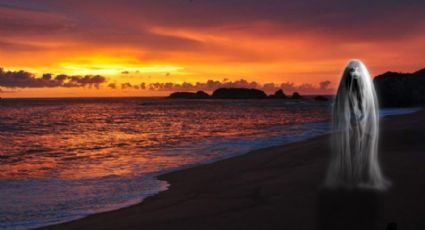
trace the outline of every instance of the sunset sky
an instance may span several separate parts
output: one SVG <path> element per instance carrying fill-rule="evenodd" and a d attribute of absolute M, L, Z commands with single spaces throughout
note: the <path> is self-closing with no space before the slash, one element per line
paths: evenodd
<path fill-rule="evenodd" d="M 166 95 L 175 90 L 211 90 L 220 86 L 252 86 L 270 91 L 280 88 L 290 92 L 296 90 L 306 94 L 333 93 L 343 68 L 350 58 L 358 58 L 363 60 L 373 76 L 388 71 L 412 72 L 425 67 L 425 22 L 424 18 L 425 0 L 342 1 L 332 0 L 319 1 L 259 0 L 124 0 L 116 1 L 94 0 L 0 0 L 0 69 L 0 97 L 134 96 L 151 96 Z"/>

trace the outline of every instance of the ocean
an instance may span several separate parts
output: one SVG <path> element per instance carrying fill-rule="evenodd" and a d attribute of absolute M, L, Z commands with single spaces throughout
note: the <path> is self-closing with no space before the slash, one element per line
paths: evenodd
<path fill-rule="evenodd" d="M 256 149 L 298 141 L 329 132 L 329 124 L 331 103 L 318 101 L 308 98 L 304 100 L 175 100 L 163 98 L 79 98 L 77 99 L 1 99 L 0 104 L 0 229 L 25 229 L 77 219 L 94 213 L 121 208 L 140 202 L 145 198 L 167 189 L 170 184 L 155 178 L 160 174 L 239 155 Z M 383 115 L 403 114 L 414 110 L 391 109 L 383 111 Z"/>

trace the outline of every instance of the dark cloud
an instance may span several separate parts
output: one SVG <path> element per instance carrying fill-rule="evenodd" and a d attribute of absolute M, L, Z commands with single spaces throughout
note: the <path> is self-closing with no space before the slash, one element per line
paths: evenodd
<path fill-rule="evenodd" d="M 128 83 L 122 83 L 121 85 L 121 89 L 126 90 L 124 89 L 129 89 L 133 88 L 133 85 L 132 84 L 127 82 Z"/>
<path fill-rule="evenodd" d="M 38 45 L 28 44 L 10 41 L 4 41 L 0 40 L 0 49 L 4 51 L 20 52 L 37 51 L 41 50 L 45 47 Z"/>
<path fill-rule="evenodd" d="M 105 82 L 106 81 L 105 77 L 98 75 L 87 75 L 85 76 L 71 76 L 67 78 L 71 81 L 69 82 L 71 82 L 81 86 L 90 85 L 98 85 Z"/>
<path fill-rule="evenodd" d="M 325 80 L 327 81 L 323 81 L 319 83 L 320 89 L 322 90 L 326 90 L 329 86 L 331 83 L 329 80 Z"/>
<path fill-rule="evenodd" d="M 95 43 L 99 45 L 136 46 L 158 50 L 171 50 L 196 49 L 202 46 L 202 42 L 187 38 L 170 35 L 164 35 L 153 33 L 139 22 L 121 21 L 117 18 L 112 17 L 106 21 L 105 18 L 109 17 L 106 12 L 96 15 L 89 12 L 86 15 L 82 9 L 77 16 L 74 12 L 68 12 L 68 7 L 57 6 L 54 2 L 41 0 L 39 5 L 44 5 L 45 10 L 33 9 L 35 5 L 30 2 L 17 4 L 15 1 L 0 0 L 0 34 L 7 34 L 10 39 L 12 37 L 23 38 L 30 35 L 32 41 L 38 41 L 37 45 L 28 41 L 24 41 L 20 43 L 14 43 L 7 41 L 0 42 L 0 49 L 7 50 L 24 50 L 27 48 L 36 49 L 40 48 L 47 49 L 55 49 L 47 45 L 50 40 L 57 41 L 77 41 L 83 43 Z M 80 7 L 79 3 L 75 2 L 67 6 Z M 100 1 L 96 4 L 102 4 Z"/>
<path fill-rule="evenodd" d="M 279 84 L 273 83 L 269 83 L 261 84 L 254 81 L 249 81 L 242 79 L 235 81 L 229 81 L 226 79 L 225 81 L 221 81 L 209 80 L 205 82 L 198 82 L 193 84 L 186 82 L 179 84 L 170 82 L 160 83 L 152 83 L 146 84 L 146 89 L 154 91 L 196 91 L 200 90 L 204 91 L 211 92 L 219 88 L 226 87 L 236 88 L 240 87 L 245 88 L 255 88 L 263 90 L 267 93 L 273 93 L 281 88 L 285 93 L 290 93 L 295 92 L 311 94 L 334 94 L 334 89 L 328 87 L 331 83 L 330 81 L 326 81 L 320 82 L 318 86 L 311 84 L 303 84 L 297 85 L 291 82 L 288 82 Z"/>
<path fill-rule="evenodd" d="M 128 82 L 124 82 L 126 83 L 121 83 L 120 87 L 121 87 L 122 90 L 130 89 L 134 89 L 139 90 L 139 89 L 144 90 L 146 89 L 146 83 L 136 84 L 132 84 Z M 108 87 L 112 89 L 118 89 L 117 84 L 115 83 L 111 83 L 107 85 L 109 86 Z"/>
<path fill-rule="evenodd" d="M 42 33 L 51 35 L 54 33 L 62 33 L 69 30 L 74 27 L 74 22 L 69 18 L 60 13 L 32 9 L 28 7 L 17 7 L 2 5 L 0 0 L 0 32 L 10 34 L 35 35 L 42 34 Z"/>
<path fill-rule="evenodd" d="M 118 2 L 97 0 L 90 1 L 76 0 L 66 0 L 53 3 L 62 8 L 71 7 L 74 11 L 90 16 L 102 24 L 101 18 L 109 18 L 103 22 L 108 23 L 112 26 L 134 26 L 134 24 L 146 26 L 159 26 L 175 28 L 213 28 L 217 33 L 219 29 L 241 30 L 249 29 L 255 22 L 269 22 L 281 26 L 283 31 L 289 33 L 312 31 L 319 33 L 325 33 L 329 36 L 342 37 L 349 39 L 392 39 L 414 33 L 424 26 L 423 13 L 425 6 L 425 1 L 419 0 L 400 1 L 396 0 L 378 0 L 374 1 L 360 0 L 343 1 L 337 0 L 301 0 L 297 1 L 285 0 L 231 0 L 225 1 L 203 0 L 194 1 L 178 0 L 164 0 L 160 1 L 150 0 L 123 0 Z"/>
<path fill-rule="evenodd" d="M 109 86 L 108 87 L 112 89 L 116 89 L 117 88 L 116 83 L 111 83 L 107 85 Z"/>
<path fill-rule="evenodd" d="M 121 85 L 121 89 L 125 90 L 126 89 L 134 89 L 138 90 L 141 89 L 145 89 L 141 86 L 143 86 L 143 82 L 141 85 L 137 85 L 136 83 L 136 85 L 126 82 L 127 83 L 122 83 Z"/>
<path fill-rule="evenodd" d="M 62 74 L 54 76 L 53 74 L 45 73 L 41 77 L 37 77 L 33 74 L 29 72 L 21 70 L 19 71 L 6 71 L 0 68 L 0 86 L 8 88 L 42 88 L 65 87 L 69 88 L 76 87 L 94 87 L 98 88 L 101 84 L 106 82 L 106 78 L 102 76 L 98 75 L 72 76 Z"/>
<path fill-rule="evenodd" d="M 0 0 L 0 33 L 11 35 L 38 35 L 51 38 L 53 36 L 91 43 L 101 44 L 130 45 L 159 50 L 200 50 L 210 47 L 201 40 L 193 37 L 176 36 L 160 34 L 150 29 L 159 27 L 178 30 L 193 29 L 201 29 L 212 34 L 219 34 L 223 32 L 246 31 L 254 34 L 267 36 L 286 35 L 295 36 L 299 33 L 309 33 L 344 42 L 353 41 L 391 40 L 395 41 L 404 36 L 417 35 L 424 29 L 423 10 L 425 6 L 425 0 L 409 0 L 405 1 L 389 0 L 368 1 L 364 0 L 348 1 L 327 0 L 323 1 L 315 0 L 301 0 L 297 1 L 283 0 L 233 0 L 225 1 L 203 0 L 196 1 L 178 0 L 141 0 L 106 1 L 102 0 L 66 0 L 60 1 L 38 0 L 36 5 L 31 1 L 22 1 Z M 264 22 L 274 26 L 270 29 L 257 30 L 254 25 L 259 22 Z M 12 44 L 0 44 L 5 47 L 12 48 Z"/>
<path fill-rule="evenodd" d="M 304 84 L 296 85 L 292 82 L 288 82 L 279 84 L 273 83 L 269 83 L 261 84 L 257 82 L 243 79 L 232 81 L 225 79 L 223 81 L 209 80 L 204 82 L 188 83 L 190 82 L 177 83 L 167 82 L 147 83 L 143 82 L 139 84 L 134 84 L 127 82 L 120 84 L 120 88 L 123 90 L 129 89 L 159 91 L 196 91 L 201 90 L 210 92 L 223 87 L 238 88 L 236 87 L 249 88 L 255 88 L 263 90 L 268 93 L 271 93 L 281 89 L 288 93 L 295 92 L 314 94 L 315 93 L 333 93 L 333 89 L 329 87 L 331 83 L 330 81 L 321 81 L 318 86 L 311 84 Z M 33 74 L 29 72 L 21 70 L 19 71 L 6 71 L 0 68 L 0 87 L 9 88 L 44 88 L 63 87 L 67 88 L 80 87 L 92 87 L 99 88 L 100 85 L 107 82 L 105 77 L 98 75 L 72 76 L 63 74 L 55 75 L 48 73 L 43 74 L 41 77 L 37 77 Z M 112 89 L 117 89 L 118 87 L 116 83 L 109 83 L 107 86 Z"/>
<path fill-rule="evenodd" d="M 141 83 L 140 85 L 140 89 L 145 90 L 146 88 L 146 83 Z"/>

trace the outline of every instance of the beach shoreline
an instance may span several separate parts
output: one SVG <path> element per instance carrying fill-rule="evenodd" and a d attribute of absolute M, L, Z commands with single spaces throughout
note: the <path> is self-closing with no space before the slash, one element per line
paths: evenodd
<path fill-rule="evenodd" d="M 236 157 L 223 160 L 161 175 L 157 179 L 166 181 L 171 185 L 168 190 L 146 199 L 142 203 L 109 212 L 95 214 L 84 218 L 56 225 L 47 226 L 39 229 L 132 229 L 136 228 L 151 229 L 231 229 L 239 228 L 254 229 L 286 228 L 291 229 L 316 229 L 322 218 L 320 194 L 320 188 L 327 164 L 329 149 L 328 143 L 329 133 L 302 141 L 256 150 Z M 379 205 L 375 222 L 379 230 L 389 222 L 395 222 L 402 226 L 418 227 L 424 224 L 419 214 L 425 211 L 420 205 L 425 198 L 413 190 L 424 191 L 425 185 L 419 180 L 424 173 L 420 168 L 420 163 L 425 157 L 419 153 L 425 149 L 425 144 L 420 142 L 420 138 L 425 136 L 424 110 L 411 114 L 388 117 L 382 121 L 381 155 L 384 173 L 393 181 L 393 188 L 379 196 Z M 419 164 L 418 167 L 401 168 L 396 163 Z M 408 198 L 401 198 L 401 194 L 408 195 L 410 191 L 414 193 L 409 195 L 418 201 L 416 205 Z M 403 175 L 418 178 L 414 183 L 402 180 Z M 410 149 L 414 154 L 406 156 L 399 154 Z M 417 135 L 402 134 L 403 130 Z"/>

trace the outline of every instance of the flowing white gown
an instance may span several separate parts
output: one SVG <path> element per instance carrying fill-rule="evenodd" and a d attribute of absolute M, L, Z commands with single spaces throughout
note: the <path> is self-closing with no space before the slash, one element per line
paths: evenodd
<path fill-rule="evenodd" d="M 345 69 L 342 76 L 334 103 L 332 121 L 333 125 L 332 146 L 332 156 L 325 183 L 327 187 L 336 188 L 368 188 L 382 190 L 389 186 L 389 182 L 383 177 L 378 160 L 379 116 L 379 109 L 373 82 L 368 71 L 363 63 L 358 60 L 352 60 Z"/>

